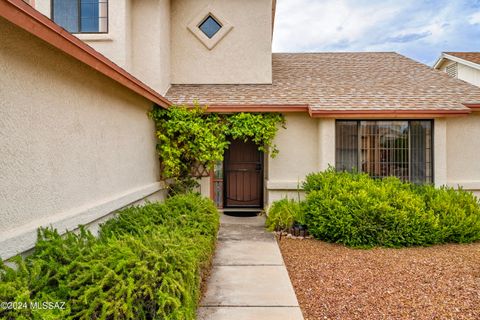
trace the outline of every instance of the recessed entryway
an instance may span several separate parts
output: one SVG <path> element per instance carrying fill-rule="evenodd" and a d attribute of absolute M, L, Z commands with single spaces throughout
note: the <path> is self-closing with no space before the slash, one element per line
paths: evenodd
<path fill-rule="evenodd" d="M 230 145 L 225 153 L 223 169 L 224 169 L 224 209 L 259 209 L 263 207 L 263 152 L 259 151 L 257 146 L 253 141 L 232 140 Z"/>

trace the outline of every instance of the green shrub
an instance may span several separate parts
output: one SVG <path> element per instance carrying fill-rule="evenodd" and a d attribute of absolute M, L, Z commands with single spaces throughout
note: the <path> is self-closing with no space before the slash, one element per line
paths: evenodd
<path fill-rule="evenodd" d="M 192 176 L 192 168 L 201 166 L 212 170 L 216 162 L 223 160 L 223 154 L 230 144 L 228 137 L 245 141 L 249 140 L 255 143 L 260 151 L 269 151 L 270 157 L 275 157 L 279 151 L 273 141 L 280 126 L 285 128 L 285 117 L 279 113 L 248 113 L 220 114 L 207 111 L 207 107 L 201 107 L 195 100 L 192 107 L 174 105 L 167 109 L 155 105 L 149 113 L 149 117 L 155 122 L 156 130 L 156 135 L 158 139 L 157 148 L 162 165 L 162 175 L 166 178 L 175 178 L 181 180 Z M 177 186 L 173 189 L 181 189 L 192 186 L 188 183 L 183 186 Z M 173 181 L 178 183 L 183 181 Z"/>
<path fill-rule="evenodd" d="M 450 187 L 435 188 L 432 186 L 419 186 L 417 192 L 422 195 L 427 207 L 432 210 L 439 220 L 438 226 L 442 242 L 451 242 L 466 243 L 475 241 L 480 239 L 480 204 L 478 199 L 471 193 L 460 188 L 456 190 Z"/>
<path fill-rule="evenodd" d="M 307 192 L 305 204 L 305 218 L 310 234 L 319 239 L 346 244 L 355 247 L 365 247 L 380 246 L 393 247 L 421 245 L 449 242 L 470 242 L 480 239 L 480 207 L 478 201 L 471 193 L 446 188 L 436 189 L 432 186 L 418 186 L 400 181 L 398 178 L 392 177 L 381 179 L 373 179 L 366 174 L 338 172 L 331 168 L 323 172 L 308 175 L 303 189 Z"/>
<path fill-rule="evenodd" d="M 187 177 L 178 177 L 172 178 L 170 183 L 167 185 L 168 195 L 168 196 L 172 196 L 181 194 L 194 193 L 196 189 L 200 186 L 198 179 L 190 176 L 185 176 Z"/>
<path fill-rule="evenodd" d="M 271 231 L 276 230 L 287 230 L 295 223 L 304 224 L 305 222 L 302 209 L 300 203 L 291 199 L 286 198 L 281 200 L 273 202 L 268 212 L 266 221 L 266 225 L 267 229 Z"/>
<path fill-rule="evenodd" d="M 200 292 L 201 273 L 208 265 L 213 252 L 219 221 L 218 213 L 212 201 L 196 195 L 188 194 L 169 198 L 163 203 L 151 203 L 141 207 L 131 207 L 120 212 L 117 218 L 109 220 L 103 225 L 98 238 L 82 228 L 79 233 L 71 233 L 61 236 L 55 231 L 48 229 L 40 230 L 37 245 L 33 254 L 24 259 L 17 257 L 13 260 L 17 266 L 16 270 L 0 264 L 0 301 L 66 301 L 66 309 L 38 310 L 27 309 L 15 310 L 0 310 L 0 319 L 61 319 L 65 318 L 80 319 L 194 319 Z"/>

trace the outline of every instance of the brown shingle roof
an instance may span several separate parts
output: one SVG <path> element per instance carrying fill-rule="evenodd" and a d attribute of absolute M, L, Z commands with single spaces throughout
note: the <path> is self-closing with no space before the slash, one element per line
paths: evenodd
<path fill-rule="evenodd" d="M 480 52 L 445 52 L 445 54 L 446 54 L 457 57 L 461 59 L 465 60 L 478 64 L 480 64 Z"/>
<path fill-rule="evenodd" d="M 190 104 L 197 99 L 200 104 L 215 105 L 257 105 L 266 104 L 273 105 L 308 104 L 312 110 L 458 110 L 462 111 L 467 109 L 462 103 L 478 104 L 480 100 L 480 88 L 452 78 L 441 72 L 396 53 L 386 52 L 374 53 L 274 53 L 272 61 L 273 71 L 273 84 L 207 85 L 173 85 L 165 96 L 176 104 Z"/>

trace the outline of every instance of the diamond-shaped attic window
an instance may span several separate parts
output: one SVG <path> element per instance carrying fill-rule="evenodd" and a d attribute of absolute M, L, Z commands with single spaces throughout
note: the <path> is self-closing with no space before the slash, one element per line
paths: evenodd
<path fill-rule="evenodd" d="M 222 25 L 210 15 L 197 27 L 209 38 L 212 38 L 222 27 Z"/>
<path fill-rule="evenodd" d="M 207 6 L 199 11 L 190 21 L 187 26 L 188 30 L 209 50 L 212 50 L 232 29 L 233 25 L 226 20 L 216 9 L 210 6 Z"/>

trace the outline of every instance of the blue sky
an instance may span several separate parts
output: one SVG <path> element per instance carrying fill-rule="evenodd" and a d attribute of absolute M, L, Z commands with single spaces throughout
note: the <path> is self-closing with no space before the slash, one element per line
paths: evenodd
<path fill-rule="evenodd" d="M 431 66 L 443 51 L 480 51 L 480 0 L 287 0 L 277 0 L 277 7 L 273 45 L 273 52 L 314 52 L 337 51 L 395 51 Z"/>

